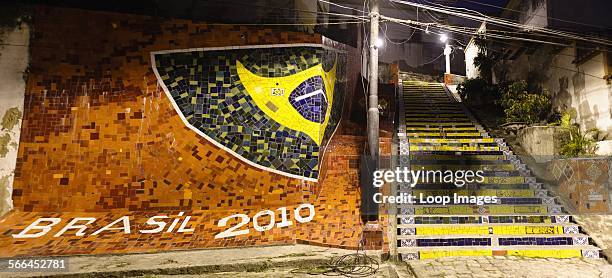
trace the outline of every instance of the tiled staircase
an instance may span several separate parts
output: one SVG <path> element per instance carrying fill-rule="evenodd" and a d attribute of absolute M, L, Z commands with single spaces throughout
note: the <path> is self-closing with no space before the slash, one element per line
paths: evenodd
<path fill-rule="evenodd" d="M 427 196 L 441 195 L 498 196 L 498 202 L 494 204 L 475 205 L 465 204 L 414 204 L 398 205 L 398 252 L 403 260 L 424 259 L 451 256 L 515 256 L 563 258 L 572 257 L 599 258 L 600 249 L 591 245 L 589 237 L 583 234 L 555 197 L 551 195 L 501 139 L 490 138 L 488 134 L 462 105 L 441 84 L 412 81 L 402 81 L 400 115 L 405 115 L 400 120 L 400 167 L 408 167 L 412 170 L 484 170 L 484 182 L 468 184 L 460 188 L 451 183 L 424 183 L 412 188 L 407 184 L 400 183 L 397 188 L 400 193 L 423 194 Z"/>

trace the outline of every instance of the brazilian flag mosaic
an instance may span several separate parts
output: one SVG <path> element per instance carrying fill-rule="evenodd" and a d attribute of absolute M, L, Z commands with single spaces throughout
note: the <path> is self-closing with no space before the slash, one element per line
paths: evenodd
<path fill-rule="evenodd" d="M 346 82 L 346 55 L 338 51 L 320 47 L 297 46 L 285 47 L 230 49 L 201 49 L 153 52 L 152 59 L 156 76 L 182 119 L 192 130 L 246 162 L 256 167 L 288 176 L 313 181 L 318 179 L 322 152 L 336 128 L 340 119 Z"/>

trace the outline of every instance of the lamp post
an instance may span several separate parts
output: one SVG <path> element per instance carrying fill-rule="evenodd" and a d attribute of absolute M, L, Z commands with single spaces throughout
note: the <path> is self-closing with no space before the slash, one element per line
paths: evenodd
<path fill-rule="evenodd" d="M 448 36 L 445 34 L 441 34 L 440 37 L 440 41 L 444 42 L 445 44 L 444 52 L 445 58 L 445 64 L 446 68 L 445 72 L 446 74 L 450 74 L 451 73 L 450 66 L 450 55 L 452 51 L 452 50 L 449 43 L 448 42 Z"/>

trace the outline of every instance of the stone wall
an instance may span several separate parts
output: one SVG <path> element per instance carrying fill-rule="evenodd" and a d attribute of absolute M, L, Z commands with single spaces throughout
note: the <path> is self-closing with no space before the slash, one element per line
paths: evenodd
<path fill-rule="evenodd" d="M 16 160 L 21 128 L 21 121 L 23 114 L 24 97 L 25 87 L 25 76 L 28 64 L 29 55 L 28 49 L 30 34 L 30 29 L 27 24 L 23 23 L 16 27 L 6 27 L 0 28 L 0 81 L 0 114 L 2 118 L 0 134 L 0 217 L 13 208 L 12 195 L 13 182 Z"/>
<path fill-rule="evenodd" d="M 583 130 L 598 128 L 610 137 L 612 133 L 612 108 L 610 104 L 612 97 L 612 85 L 605 80 L 605 62 L 603 53 L 598 53 L 589 59 L 578 64 L 573 63 L 575 56 L 575 48 L 568 47 L 559 52 L 554 52 L 551 48 L 541 47 L 519 57 L 505 66 L 508 70 L 507 80 L 529 80 L 539 84 L 550 93 L 554 107 L 561 111 L 570 108 L 577 110 L 577 121 Z"/>
<path fill-rule="evenodd" d="M 531 126 L 520 130 L 517 135 L 518 140 L 527 153 L 533 157 L 536 162 L 541 163 L 546 162 L 558 157 L 561 146 L 560 140 L 563 135 L 563 131 L 560 127 L 550 126 Z"/>
<path fill-rule="evenodd" d="M 196 49 L 237 47 L 285 44 L 307 44 L 315 53 L 329 45 L 346 53 L 346 70 L 353 77 L 360 67 L 355 48 L 337 46 L 315 34 L 294 33 L 256 27 L 198 24 L 187 21 L 59 8 L 37 7 L 33 15 L 30 72 L 26 88 L 23 126 L 20 141 L 13 194 L 15 211 L 6 216 L 0 226 L 0 256 L 145 252 L 198 248 L 277 244 L 291 244 L 300 241 L 347 248 L 358 248 L 360 236 L 358 177 L 346 170 L 348 158 L 341 158 L 348 151 L 360 153 L 359 139 L 350 139 L 347 148 L 334 148 L 333 128 L 322 127 L 322 140 L 332 138 L 329 147 L 320 149 L 316 162 L 321 166 L 316 182 L 256 167 L 202 136 L 186 125 L 176 104 L 172 90 L 166 93 L 162 87 L 181 84 L 180 75 L 166 71 L 175 81 L 169 82 L 155 75 L 150 54 L 168 50 L 195 49 L 196 56 L 207 54 Z M 274 58 L 282 67 L 272 66 L 269 72 L 289 69 L 290 74 L 304 74 L 293 62 Z M 233 88 L 226 76 L 214 74 L 209 81 L 216 88 Z M 343 76 L 337 80 L 350 99 L 356 83 Z M 198 71 L 198 66 L 180 59 L 173 59 L 186 72 Z M 193 88 L 184 88 L 176 97 L 202 89 L 209 90 L 199 84 Z M 28 232 L 23 230 L 32 223 L 51 227 L 48 231 L 34 228 Z M 203 110 L 204 105 L 196 97 L 184 100 Z M 220 72 L 223 65 L 218 63 L 201 70 Z M 266 66 L 254 62 L 249 71 L 256 72 Z M 221 124 L 216 126 L 221 132 L 237 132 Z M 254 146 L 279 143 L 254 140 Z M 342 104 L 332 110 L 329 115 L 342 113 Z M 221 98 L 210 90 L 206 100 Z M 200 120 L 206 122 L 212 114 L 201 113 Z M 242 122 L 263 120 L 250 114 L 252 118 L 244 118 Z M 250 110 L 262 109 L 255 103 L 249 103 Z M 208 108 L 221 109 L 220 105 L 208 103 Z M 331 161 L 324 158 L 335 154 L 339 156 Z M 228 58 L 232 51 L 218 54 Z M 299 149 L 302 145 L 295 143 L 289 147 Z M 70 223 L 77 227 L 61 229 Z M 296 163 L 301 168 L 300 153 Z M 331 69 L 323 64 L 324 73 Z"/>

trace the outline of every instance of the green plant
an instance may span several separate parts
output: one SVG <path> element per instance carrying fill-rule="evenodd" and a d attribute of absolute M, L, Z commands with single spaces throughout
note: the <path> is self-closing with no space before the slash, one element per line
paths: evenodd
<path fill-rule="evenodd" d="M 476 36 L 474 40 L 475 45 L 478 49 L 478 52 L 473 62 L 475 67 L 480 71 L 480 75 L 490 84 L 492 80 L 492 76 L 491 71 L 495 63 L 496 59 L 495 55 L 491 52 L 487 50 L 487 42 L 484 36 Z"/>
<path fill-rule="evenodd" d="M 462 83 L 457 86 L 457 90 L 463 101 L 469 104 L 495 104 L 498 99 L 499 99 L 500 95 L 498 86 L 489 84 L 487 81 L 481 78 L 475 78 L 473 79 L 467 79 Z"/>
<path fill-rule="evenodd" d="M 503 109 L 506 116 L 506 122 L 523 122 L 527 124 L 533 124 L 545 121 L 551 116 L 552 104 L 550 98 L 545 90 L 540 93 L 532 93 L 527 91 L 528 85 L 526 81 L 522 80 L 510 84 L 503 91 L 499 103 Z"/>
<path fill-rule="evenodd" d="M 596 141 L 601 131 L 596 128 L 590 129 L 583 133 L 580 129 L 578 124 L 572 123 L 573 118 L 576 116 L 576 110 L 570 109 L 563 113 L 559 122 L 559 126 L 562 127 L 566 134 L 561 140 L 560 154 L 564 156 L 571 157 L 594 155 L 597 149 Z"/>

